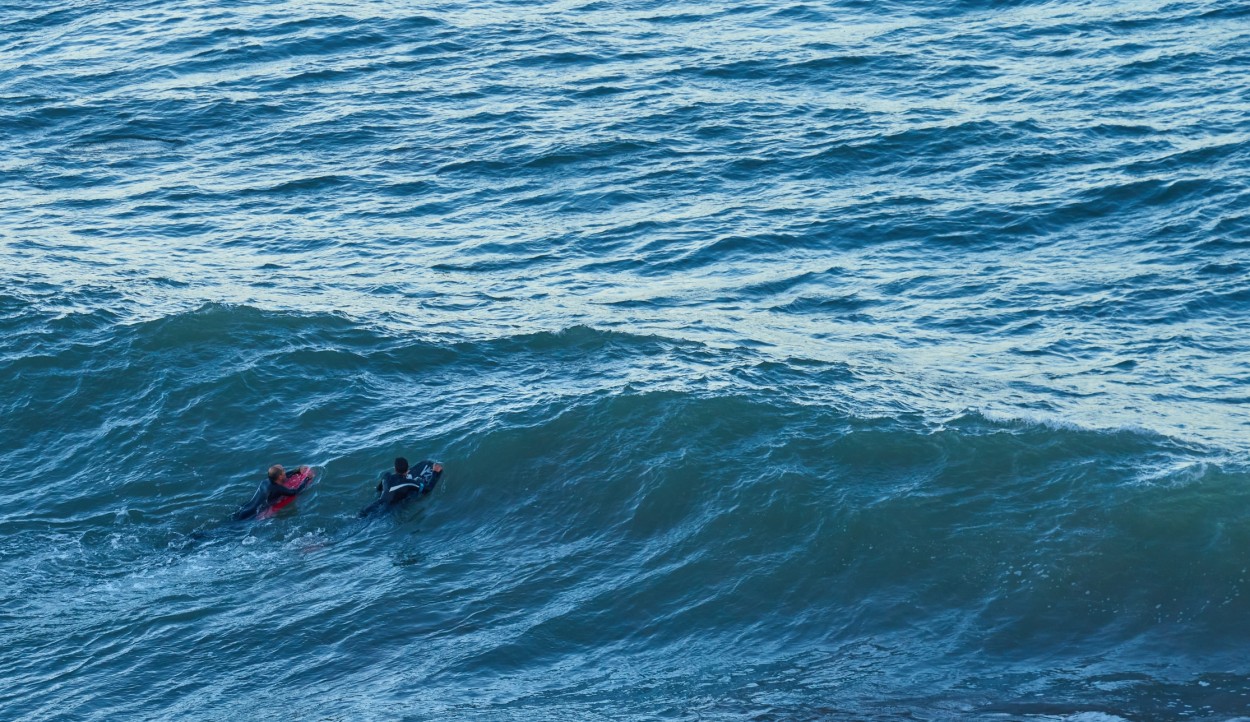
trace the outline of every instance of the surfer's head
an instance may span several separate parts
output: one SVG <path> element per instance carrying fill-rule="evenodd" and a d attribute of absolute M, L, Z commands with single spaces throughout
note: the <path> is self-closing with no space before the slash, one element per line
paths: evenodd
<path fill-rule="evenodd" d="M 407 459 L 403 457 L 396 457 L 394 464 L 396 473 L 401 474 L 407 473 L 409 466 Z"/>
<path fill-rule="evenodd" d="M 276 483 L 281 482 L 286 476 L 284 468 L 280 465 L 275 464 L 268 469 L 268 476 L 269 480 Z"/>

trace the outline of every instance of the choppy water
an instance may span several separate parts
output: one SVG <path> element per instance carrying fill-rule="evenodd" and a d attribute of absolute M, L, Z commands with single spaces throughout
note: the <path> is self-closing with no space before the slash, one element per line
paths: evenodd
<path fill-rule="evenodd" d="M 25 720 L 840 719 L 1145 721 L 1250 719 L 1250 414 L 1250 282 L 1250 10 L 1219 2 L 697 3 L 0 3 L 0 718 Z M 448 469 L 436 494 L 374 524 L 354 518 L 394 455 L 440 458 Z M 273 521 L 219 527 L 274 462 L 322 465 L 320 483 Z"/>

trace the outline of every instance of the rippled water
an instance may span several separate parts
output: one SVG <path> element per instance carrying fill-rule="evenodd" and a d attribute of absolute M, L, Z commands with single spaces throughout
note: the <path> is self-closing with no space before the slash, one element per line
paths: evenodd
<path fill-rule="evenodd" d="M 0 615 L 0 718 L 28 720 L 201 719 L 469 719 L 1228 720 L 1250 716 L 1246 577 L 1250 564 L 1247 373 L 1250 248 L 1250 10 L 1226 2 L 709 4 L 91 3 L 0 4 Z M 355 518 L 397 454 L 440 459 L 448 469 L 436 493 L 374 523 Z M 226 524 L 274 462 L 319 464 L 319 484 L 273 521 Z"/>

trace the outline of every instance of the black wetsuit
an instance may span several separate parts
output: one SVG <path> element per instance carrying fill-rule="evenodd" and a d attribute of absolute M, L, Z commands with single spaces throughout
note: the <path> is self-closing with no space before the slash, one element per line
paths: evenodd
<path fill-rule="evenodd" d="M 268 479 L 260 485 L 251 500 L 234 513 L 233 519 L 237 521 L 252 518 L 271 506 L 281 498 L 298 494 L 311 483 L 313 477 L 309 476 L 298 487 L 288 488 Z"/>
<path fill-rule="evenodd" d="M 393 472 L 387 473 L 377 486 L 379 498 L 360 512 L 359 516 L 367 516 L 394 507 L 411 496 L 428 494 L 433 490 L 441 475 L 441 469 L 435 470 L 435 462 L 425 459 L 403 475 Z"/>

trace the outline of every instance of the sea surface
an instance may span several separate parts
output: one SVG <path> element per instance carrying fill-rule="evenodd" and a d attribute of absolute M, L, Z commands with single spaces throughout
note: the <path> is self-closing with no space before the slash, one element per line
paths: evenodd
<path fill-rule="evenodd" d="M 315 2 L 0 0 L 0 721 L 751 720 L 1121 722 L 1250 720 L 1250 6 L 1235 0 L 774 2 Z M 436 492 L 377 519 L 357 518 L 399 455 L 446 465 Z M 317 465 L 317 484 L 272 520 L 230 523 L 273 463 Z"/>

